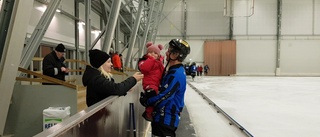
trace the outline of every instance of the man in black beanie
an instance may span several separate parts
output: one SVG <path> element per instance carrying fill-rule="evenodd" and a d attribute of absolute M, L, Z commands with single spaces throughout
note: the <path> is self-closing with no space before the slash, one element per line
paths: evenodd
<path fill-rule="evenodd" d="M 64 63 L 63 63 L 65 59 L 64 57 L 66 49 L 64 45 L 62 44 L 58 44 L 56 48 L 55 46 L 55 50 L 45 56 L 43 60 L 42 68 L 43 74 L 57 79 L 65 81 L 65 76 L 69 71 L 69 70 Z M 55 84 L 49 83 L 43 83 L 43 85 L 53 85 Z"/>

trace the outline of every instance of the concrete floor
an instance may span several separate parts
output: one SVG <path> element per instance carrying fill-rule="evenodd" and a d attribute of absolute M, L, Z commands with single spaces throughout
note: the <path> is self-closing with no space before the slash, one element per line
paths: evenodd
<path fill-rule="evenodd" d="M 233 76 L 227 77 L 219 77 L 203 76 L 201 77 L 196 77 L 195 82 L 188 78 L 189 82 L 208 97 L 254 136 L 257 137 L 320 137 L 320 132 L 319 128 L 320 122 L 320 77 L 237 77 Z M 195 128 L 196 133 L 198 137 L 241 137 L 245 135 L 234 126 L 228 125 L 228 120 L 213 108 L 196 93 L 193 89 L 188 86 L 185 100 L 190 116 L 192 123 Z"/>

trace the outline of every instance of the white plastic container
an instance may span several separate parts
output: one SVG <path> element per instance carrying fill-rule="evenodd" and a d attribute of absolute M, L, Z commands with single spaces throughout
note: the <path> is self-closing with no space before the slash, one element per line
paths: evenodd
<path fill-rule="evenodd" d="M 57 124 L 58 123 L 62 122 L 63 120 L 69 117 L 70 117 L 70 106 L 66 107 L 50 107 L 44 110 L 43 111 L 43 130 L 45 130 Z"/>

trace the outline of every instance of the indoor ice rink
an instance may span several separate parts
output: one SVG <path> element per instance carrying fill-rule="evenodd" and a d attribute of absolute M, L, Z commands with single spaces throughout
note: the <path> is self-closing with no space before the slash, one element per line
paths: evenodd
<path fill-rule="evenodd" d="M 272 136 L 281 137 L 298 137 L 302 136 L 315 137 L 319 136 L 320 132 L 317 130 L 320 120 L 318 117 L 320 110 L 316 109 L 319 102 L 320 95 L 318 91 L 320 90 L 319 77 L 233 77 L 220 77 L 205 76 L 197 78 L 195 81 L 190 81 L 190 84 L 210 99 L 247 130 L 251 135 L 259 137 L 268 137 Z M 189 111 L 190 116 L 196 132 L 198 136 L 212 136 L 231 137 L 242 136 L 237 129 L 230 127 L 224 116 L 211 106 L 192 88 L 188 87 L 186 99 L 186 105 Z"/>
<path fill-rule="evenodd" d="M 320 137 L 319 123 L 320 79 L 320 0 L 0 0 L 0 137 L 89 137 L 151 137 L 151 124 L 141 116 L 145 108 L 139 102 L 140 92 L 143 91 L 142 82 L 138 82 L 125 96 L 110 96 L 89 107 L 86 103 L 87 88 L 83 85 L 82 77 L 85 69 L 90 65 L 89 50 L 97 49 L 113 55 L 122 54 L 121 71 L 117 71 L 114 65 L 111 73 L 116 82 L 121 82 L 138 71 L 137 62 L 147 52 L 146 43 L 151 42 L 165 46 L 160 52 L 165 58 L 169 41 L 173 39 L 184 39 L 192 49 L 182 63 L 185 68 L 187 83 L 184 99 L 185 105 L 180 118 L 180 123 L 176 132 L 176 137 Z M 56 51 L 59 43 L 65 46 L 63 63 L 70 71 L 64 75 L 65 81 L 44 75 L 43 61 L 45 56 Z M 209 65 L 208 73 L 197 76 L 194 79 L 188 74 L 193 63 L 199 69 Z M 67 116 L 50 116 L 44 112 L 50 108 L 68 108 Z M 45 82 L 54 85 L 44 85 Z"/>

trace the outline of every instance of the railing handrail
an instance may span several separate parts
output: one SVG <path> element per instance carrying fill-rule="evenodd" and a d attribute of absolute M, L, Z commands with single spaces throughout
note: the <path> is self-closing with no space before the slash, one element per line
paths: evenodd
<path fill-rule="evenodd" d="M 48 76 L 34 72 L 20 67 L 19 66 L 18 71 L 19 71 L 38 77 L 50 82 L 59 84 L 70 88 L 77 89 L 77 86 L 73 84 L 69 83 L 65 81 L 50 77 L 51 76 Z M 21 77 L 17 77 L 16 79 L 22 79 Z"/>
<path fill-rule="evenodd" d="M 91 66 L 91 65 L 83 60 L 70 59 L 66 59 L 65 62 L 75 62 L 75 63 L 77 62 L 84 65 L 88 65 Z M 112 70 L 111 73 L 114 74 L 119 75 L 123 75 L 127 76 L 129 75 L 123 72 Z M 83 72 L 86 70 L 82 69 L 70 69 L 69 72 Z M 43 59 L 43 57 L 35 57 L 34 56 L 33 61 L 42 61 Z M 126 70 L 131 71 L 137 71 L 131 68 L 126 68 Z"/>
<path fill-rule="evenodd" d="M 120 98 L 117 96 L 111 96 L 107 98 L 77 113 L 69 118 L 68 118 L 55 126 L 52 127 L 34 136 L 35 137 L 45 137 L 43 136 L 50 137 L 55 137 L 63 134 L 74 127 L 80 124 L 85 120 L 102 109 L 103 109 L 108 105 L 112 103 L 118 98 Z"/>

